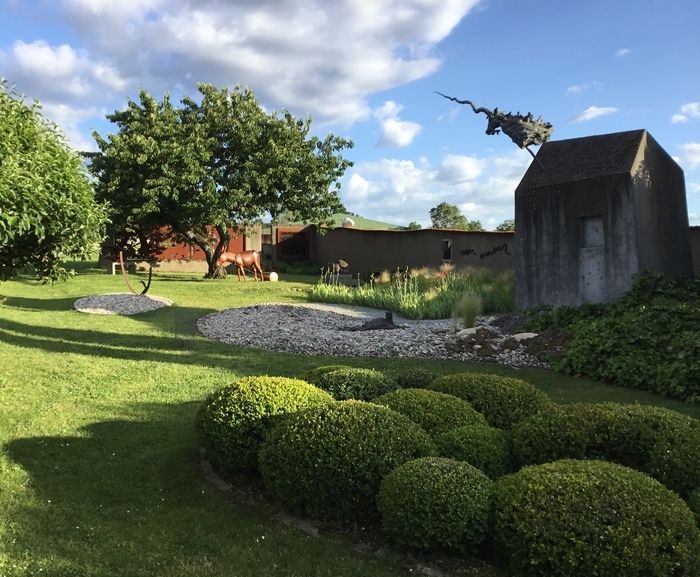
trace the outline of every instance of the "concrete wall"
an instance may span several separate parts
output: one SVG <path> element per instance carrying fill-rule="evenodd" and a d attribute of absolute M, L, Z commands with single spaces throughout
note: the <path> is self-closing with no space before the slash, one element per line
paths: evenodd
<path fill-rule="evenodd" d="M 689 229 L 690 234 L 691 254 L 693 262 L 693 271 L 695 277 L 700 277 L 700 226 L 694 226 Z"/>
<path fill-rule="evenodd" d="M 310 259 L 323 265 L 343 259 L 349 263 L 349 273 L 367 273 L 406 267 L 413 268 L 426 267 L 437 268 L 444 262 L 449 261 L 457 268 L 475 267 L 499 270 L 513 270 L 515 265 L 514 244 L 514 233 L 488 232 L 475 232 L 427 229 L 413 231 L 361 230 L 350 228 L 327 229 L 325 234 L 320 234 L 313 228 L 310 235 Z M 447 248 L 449 242 L 449 254 L 443 253 Z"/>

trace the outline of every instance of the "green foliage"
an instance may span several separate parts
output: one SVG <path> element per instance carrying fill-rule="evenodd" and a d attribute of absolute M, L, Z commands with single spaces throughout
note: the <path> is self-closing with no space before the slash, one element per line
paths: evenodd
<path fill-rule="evenodd" d="M 505 431 L 476 421 L 448 431 L 435 437 L 435 442 L 440 456 L 461 461 L 465 461 L 482 471 L 491 478 L 496 478 L 506 473 L 510 468 L 511 461 L 508 437 Z"/>
<path fill-rule="evenodd" d="M 346 400 L 350 399 L 363 400 L 369 400 L 397 388 L 397 383 L 390 377 L 375 369 L 346 367 L 340 368 L 312 376 L 313 382 L 322 389 L 328 392 L 337 400 Z"/>
<path fill-rule="evenodd" d="M 424 457 L 400 465 L 385 477 L 381 484 L 377 501 L 382 517 L 382 528 L 399 543 L 425 550 L 445 549 L 463 553 L 473 552 L 486 538 L 489 513 L 492 495 L 492 482 L 483 473 L 467 463 L 436 457 Z"/>
<path fill-rule="evenodd" d="M 515 232 L 515 223 L 514 219 L 506 219 L 500 224 L 496 227 L 496 231 L 505 232 Z"/>
<path fill-rule="evenodd" d="M 586 315 L 570 326 L 573 336 L 564 354 L 555 365 L 557 369 L 570 374 L 582 375 L 626 387 L 643 389 L 694 403 L 700 401 L 700 340 L 697 335 L 700 324 L 700 279 L 669 280 L 658 274 L 648 274 L 640 277 L 629 292 L 618 301 L 605 307 L 602 314 L 595 316 Z"/>
<path fill-rule="evenodd" d="M 267 490 L 293 512 L 323 519 L 343 521 L 372 520 L 377 516 L 375 501 L 381 479 L 398 465 L 418 457 L 434 454 L 434 447 L 428 435 L 418 426 L 405 417 L 387 408 L 360 401 L 343 401 L 289 415 L 279 421 L 267 437 L 260 450 L 260 468 Z"/>
<path fill-rule="evenodd" d="M 423 367 L 401 367 L 388 371 L 384 371 L 395 380 L 399 388 L 427 388 L 439 374 Z"/>
<path fill-rule="evenodd" d="M 407 230 L 418 230 L 422 229 L 422 225 L 415 221 L 411 221 L 406 227 Z"/>
<path fill-rule="evenodd" d="M 476 410 L 467 402 L 451 395 L 424 389 L 400 389 L 385 394 L 373 399 L 373 403 L 380 404 L 406 416 L 429 433 L 433 435 L 464 425 L 474 423 L 486 424 L 484 416 Z"/>
<path fill-rule="evenodd" d="M 484 373 L 469 373 L 465 372 L 438 377 L 431 385 L 431 389 L 456 396 L 469 402 L 475 409 L 484 414 L 488 423 L 495 428 L 509 429 L 516 423 L 551 406 L 552 402 L 547 396 L 532 385 L 520 379 Z"/>
<path fill-rule="evenodd" d="M 483 307 L 481 295 L 473 291 L 466 291 L 456 305 L 452 315 L 457 318 L 461 318 L 464 328 L 474 327 L 475 325 L 476 318 L 481 315 Z"/>
<path fill-rule="evenodd" d="M 669 409 L 643 405 L 625 405 L 613 403 L 595 404 L 576 403 L 540 413 L 516 425 L 512 432 L 512 449 L 514 457 L 520 464 L 540 463 L 563 458 L 590 459 L 604 459 L 634 468 L 648 474 L 685 497 L 700 484 L 700 421 Z"/>
<path fill-rule="evenodd" d="M 688 505 L 695 517 L 697 523 L 700 527 L 700 487 L 691 492 L 688 498 Z"/>
<path fill-rule="evenodd" d="M 514 276 L 512 272 L 496 272 L 488 270 L 467 270 L 458 274 L 451 271 L 427 274 L 420 270 L 398 269 L 392 274 L 387 274 L 387 283 L 379 283 L 380 277 L 372 276 L 369 282 L 356 287 L 321 282 L 313 287 L 309 297 L 311 301 L 359 305 L 396 312 L 407 318 L 418 319 L 431 318 L 435 319 L 450 318 L 460 300 L 466 292 L 473 292 L 481 296 L 484 314 L 500 313 L 512 311 L 514 307 Z"/>
<path fill-rule="evenodd" d="M 71 259 L 85 259 L 91 256 L 104 235 L 106 216 L 104 207 L 96 202 L 93 189 L 82 166 L 81 158 L 69 147 L 57 126 L 45 120 L 38 102 L 28 106 L 5 80 L 0 80 L 0 282 L 13 277 L 24 267 L 33 266 L 38 277 L 45 281 L 54 281 L 67 277 L 68 273 L 62 264 Z"/>
<path fill-rule="evenodd" d="M 274 217 L 283 211 L 293 219 L 323 221 L 342 208 L 338 195 L 340 178 L 351 163 L 342 157 L 343 150 L 352 147 L 352 142 L 330 134 L 323 140 L 310 135 L 311 119 L 299 120 L 288 113 L 266 112 L 249 89 L 237 86 L 231 90 L 200 83 L 201 101 L 183 98 L 180 108 L 172 107 L 167 94 L 160 103 L 144 90 L 139 95 L 140 103 L 129 101 L 127 109 L 107 117 L 118 126 L 118 132 L 104 139 L 94 134 L 101 152 L 92 155 L 93 171 L 98 180 L 102 196 L 112 202 L 121 227 L 133 226 L 145 231 L 154 225 L 168 225 L 184 240 L 198 245 L 205 252 L 209 266 L 208 277 L 215 276 L 215 260 L 228 242 L 230 229 L 258 221 L 266 212 Z"/>
<path fill-rule="evenodd" d="M 696 576 L 700 570 L 700 533 L 686 504 L 676 495 L 658 482 L 639 472 L 616 464 L 599 461 L 564 460 L 542 465 L 526 467 L 517 473 L 501 478 L 496 485 L 494 534 L 497 548 L 517 575 L 549 577 L 609 576 L 624 577 L 641 577 Z"/>
<path fill-rule="evenodd" d="M 330 403 L 334 400 L 329 394 L 302 380 L 280 377 L 252 376 L 245 377 L 212 393 L 205 401 L 198 414 L 197 423 L 208 458 L 216 470 L 225 475 L 253 471 L 257 465 L 257 453 L 260 445 L 276 416 L 306 408 Z"/>
<path fill-rule="evenodd" d="M 300 378 L 317 386 L 318 381 L 321 376 L 334 371 L 342 369 L 348 369 L 353 368 L 348 365 L 338 364 L 334 364 L 330 365 L 321 365 L 308 370 L 302 374 Z"/>
<path fill-rule="evenodd" d="M 429 214 L 431 219 L 432 227 L 436 229 L 448 229 L 474 231 L 479 231 L 483 229 L 480 221 L 469 221 L 461 212 L 459 208 L 455 205 L 450 204 L 446 202 L 443 202 L 438 205 L 430 209 Z"/>

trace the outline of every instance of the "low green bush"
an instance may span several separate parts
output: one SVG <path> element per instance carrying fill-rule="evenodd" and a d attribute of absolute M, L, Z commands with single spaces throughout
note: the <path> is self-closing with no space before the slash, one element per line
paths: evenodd
<path fill-rule="evenodd" d="M 490 426 L 484 423 L 474 422 L 445 432 L 435 437 L 435 441 L 439 456 L 466 462 L 481 470 L 491 478 L 497 478 L 509 471 L 511 467 L 511 461 L 508 437 L 505 431 Z"/>
<path fill-rule="evenodd" d="M 407 461 L 436 453 L 429 436 L 417 425 L 402 415 L 385 407 L 361 401 L 343 401 L 289 415 L 279 420 L 262 445 L 259 455 L 260 468 L 265 486 L 270 494 L 295 513 L 328 520 L 345 521 L 371 521 L 377 519 L 376 496 L 382 478 L 397 466 Z"/>
<path fill-rule="evenodd" d="M 699 526 L 700 526 L 700 487 L 691 492 L 688 499 L 688 503 L 689 507 L 693 513 Z"/>
<path fill-rule="evenodd" d="M 396 381 L 399 388 L 419 388 L 423 389 L 428 388 L 434 379 L 438 377 L 438 374 L 430 370 L 420 367 L 402 367 L 389 371 L 387 374 Z"/>
<path fill-rule="evenodd" d="M 700 421 L 689 416 L 661 407 L 608 403 L 596 404 L 574 403 L 535 415 L 516 425 L 512 431 L 512 449 L 514 458 L 520 465 L 546 462 L 563 458 L 588 459 L 602 459 L 628 466 L 648 474 L 685 497 L 700 484 Z"/>
<path fill-rule="evenodd" d="M 369 400 L 390 391 L 395 390 L 398 386 L 395 380 L 378 370 L 365 368 L 352 368 L 348 367 L 330 371 L 317 375 L 314 382 L 318 387 L 328 392 L 337 400 Z"/>
<path fill-rule="evenodd" d="M 700 279 L 669 280 L 658 274 L 648 274 L 640 277 L 629 292 L 616 302 L 605 307 L 603 314 L 593 317 L 585 317 L 569 326 L 573 336 L 564 353 L 554 366 L 559 370 L 571 374 L 582 375 L 625 387 L 642 389 L 694 403 L 700 402 L 700 341 L 697 334 L 700 323 Z"/>
<path fill-rule="evenodd" d="M 372 400 L 373 403 L 386 406 L 406 416 L 432 435 L 472 423 L 486 424 L 484 416 L 473 408 L 469 403 L 454 396 L 430 390 L 420 389 L 401 389 L 382 395 Z"/>
<path fill-rule="evenodd" d="M 675 494 L 655 480 L 640 472 L 612 463 L 601 461 L 564 460 L 546 464 L 526 467 L 497 481 L 494 494 L 494 545 L 515 574 L 530 577 L 574 577 L 591 576 L 642 577 L 697 576 L 700 569 L 700 532 L 686 503 Z"/>
<path fill-rule="evenodd" d="M 380 487 L 377 502 L 385 532 L 399 543 L 424 550 L 445 549 L 463 553 L 474 552 L 486 538 L 493 483 L 484 473 L 467 463 L 437 457 L 424 457 L 400 465 L 384 478 Z"/>
<path fill-rule="evenodd" d="M 429 388 L 433 390 L 449 394 L 466 400 L 477 410 L 483 414 L 490 425 L 499 428 L 508 429 L 524 418 L 537 413 L 554 404 L 548 396 L 537 389 L 531 384 L 519 379 L 484 373 L 470 373 L 464 372 L 440 377 L 433 381 Z"/>
<path fill-rule="evenodd" d="M 333 399 L 329 394 L 302 380 L 281 377 L 261 376 L 252 376 L 243 378 L 212 393 L 204 402 L 197 415 L 197 424 L 208 459 L 216 471 L 224 475 L 249 472 L 257 467 L 257 452 L 260 444 L 271 424 L 273 417 L 307 408 L 332 403 Z"/>
<path fill-rule="evenodd" d="M 327 373 L 342 369 L 346 369 L 353 368 L 348 365 L 336 364 L 331 365 L 324 365 L 312 368 L 303 373 L 300 378 L 308 382 L 313 384 L 317 384 L 319 378 Z"/>

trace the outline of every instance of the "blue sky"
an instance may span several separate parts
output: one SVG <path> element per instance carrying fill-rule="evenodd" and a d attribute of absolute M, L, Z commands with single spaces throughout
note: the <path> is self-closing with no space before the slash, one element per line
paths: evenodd
<path fill-rule="evenodd" d="M 404 225 L 413 221 L 429 226 L 429 209 L 444 201 L 458 205 L 469 219 L 478 219 L 488 229 L 513 216 L 514 190 L 532 159 L 504 135 L 486 136 L 486 118 L 437 96 L 435 90 L 502 111 L 531 112 L 554 124 L 553 140 L 645 128 L 685 170 L 690 224 L 700 224 L 700 35 L 700 3 L 695 0 L 543 0 L 527 3 L 504 0 L 197 0 L 0 0 L 0 75 L 16 85 L 19 91 L 44 103 L 46 115 L 58 123 L 76 148 L 93 149 L 92 129 L 104 135 L 111 129 L 104 115 L 121 108 L 143 88 L 157 96 L 194 94 L 196 82 L 250 86 L 267 109 L 287 109 L 299 116 L 311 115 L 318 135 L 330 132 L 353 139 L 356 147 L 346 154 L 356 165 L 344 175 L 341 198 L 349 210 L 366 217 Z"/>

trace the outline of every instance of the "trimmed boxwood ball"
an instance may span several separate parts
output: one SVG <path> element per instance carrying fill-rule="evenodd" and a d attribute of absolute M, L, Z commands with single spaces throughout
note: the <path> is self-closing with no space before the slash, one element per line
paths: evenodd
<path fill-rule="evenodd" d="M 491 478 L 497 478 L 509 471 L 511 462 L 508 437 L 505 431 L 492 427 L 487 424 L 474 422 L 445 432 L 434 438 L 440 456 L 466 462 L 481 470 Z"/>
<path fill-rule="evenodd" d="M 332 403 L 333 399 L 329 394 L 302 380 L 283 377 L 265 376 L 249 376 L 241 379 L 212 393 L 205 401 L 198 412 L 197 424 L 208 459 L 216 471 L 225 476 L 253 471 L 257 466 L 257 452 L 260 444 L 270 426 L 273 417 L 307 408 Z"/>
<path fill-rule="evenodd" d="M 446 549 L 464 553 L 473 552 L 486 539 L 493 483 L 484 473 L 467 463 L 438 457 L 425 457 L 408 462 L 396 468 L 383 479 L 377 500 L 384 530 L 399 543 L 425 550 Z"/>
<path fill-rule="evenodd" d="M 376 397 L 372 402 L 388 407 L 406 416 L 432 435 L 471 423 L 487 424 L 483 415 L 477 411 L 467 402 L 451 395 L 423 389 L 401 389 Z"/>
<path fill-rule="evenodd" d="M 532 385 L 520 379 L 507 377 L 484 373 L 459 373 L 438 377 L 428 388 L 441 392 L 453 395 L 468 401 L 475 409 L 483 413 L 490 425 L 502 429 L 509 429 L 516 423 L 553 405 L 551 399 Z"/>
<path fill-rule="evenodd" d="M 416 388 L 423 389 L 428 388 L 434 379 L 438 377 L 438 374 L 421 367 L 405 367 L 393 369 L 387 373 L 396 381 L 399 388 Z"/>
<path fill-rule="evenodd" d="M 348 367 L 334 370 L 318 375 L 314 383 L 320 388 L 328 392 L 337 400 L 369 400 L 385 393 L 396 389 L 398 385 L 394 379 L 375 369 L 357 368 Z"/>
<path fill-rule="evenodd" d="M 265 486 L 269 492 L 292 512 L 326 520 L 347 521 L 373 521 L 378 517 L 375 500 L 381 479 L 398 465 L 418 457 L 435 454 L 434 444 L 424 430 L 404 416 L 385 407 L 361 401 L 342 401 L 289 415 L 278 421 L 263 443 L 259 455 L 260 468 Z"/>
<path fill-rule="evenodd" d="M 700 421 L 684 414 L 664 408 L 644 405 L 574 403 L 541 413 L 519 423 L 512 431 L 512 449 L 514 459 L 521 465 L 547 462 L 563 458 L 588 459 L 602 459 L 628 466 L 648 474 L 686 498 L 700 483 Z"/>
<path fill-rule="evenodd" d="M 333 371 L 341 369 L 353 368 L 348 365 L 335 364 L 333 365 L 324 365 L 312 368 L 307 371 L 299 378 L 313 384 L 317 384 L 317 382 L 320 376 Z"/>
<path fill-rule="evenodd" d="M 494 545 L 517 575 L 551 577 L 609 576 L 622 577 L 658 577 L 679 576 L 696 577 L 700 569 L 700 532 L 686 503 L 677 495 L 647 475 L 623 466 L 602 461 L 563 460 L 550 463 L 526 467 L 497 481 L 494 496 Z"/>

